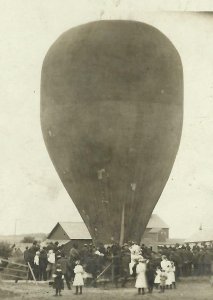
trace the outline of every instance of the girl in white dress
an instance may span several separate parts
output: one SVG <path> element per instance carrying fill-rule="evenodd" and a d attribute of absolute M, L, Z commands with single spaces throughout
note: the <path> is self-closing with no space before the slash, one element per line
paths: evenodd
<path fill-rule="evenodd" d="M 156 268 L 156 274 L 154 282 L 156 288 L 158 289 L 159 286 L 161 281 L 160 280 L 161 270 L 159 266 Z"/>
<path fill-rule="evenodd" d="M 142 294 L 146 293 L 145 292 L 145 288 L 147 288 L 146 271 L 146 260 L 144 258 L 140 258 L 138 263 L 136 267 L 136 281 L 135 286 L 138 290 L 138 294 L 141 294 L 141 290 L 142 290 Z"/>
<path fill-rule="evenodd" d="M 168 290 L 169 288 L 172 289 L 172 273 L 171 262 L 167 260 L 168 265 L 167 266 L 165 271 L 167 275 L 166 286 Z"/>
<path fill-rule="evenodd" d="M 176 284 L 175 275 L 176 268 L 173 261 L 171 261 L 171 280 L 174 288 L 176 288 Z"/>
<path fill-rule="evenodd" d="M 76 265 L 74 269 L 75 277 L 74 276 L 73 286 L 77 287 L 76 288 L 76 292 L 75 294 L 77 295 L 79 290 L 79 294 L 82 294 L 82 288 L 84 284 L 83 276 L 84 272 L 82 265 L 81 266 L 79 259 L 77 262 L 76 260 Z"/>

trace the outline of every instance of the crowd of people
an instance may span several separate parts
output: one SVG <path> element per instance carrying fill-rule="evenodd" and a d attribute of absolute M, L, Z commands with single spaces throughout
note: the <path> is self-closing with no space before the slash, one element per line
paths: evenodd
<path fill-rule="evenodd" d="M 176 281 L 181 276 L 191 276 L 210 275 L 212 270 L 213 252 L 213 244 L 208 245 L 204 243 L 200 245 L 196 244 L 192 247 L 188 244 L 171 246 L 169 247 L 165 246 L 159 247 L 158 251 L 154 252 L 151 247 L 146 247 L 145 245 L 139 246 L 133 242 L 126 243 L 121 247 L 117 244 L 105 246 L 101 243 L 97 248 L 92 244 L 85 244 L 80 248 L 74 242 L 68 254 L 63 245 L 59 247 L 59 242 L 49 243 L 46 247 L 42 247 L 35 241 L 30 248 L 27 247 L 24 253 L 24 261 L 30 265 L 36 280 L 51 281 L 54 277 L 53 285 L 56 289 L 56 295 L 60 294 L 64 280 L 68 289 L 71 289 L 71 284 L 76 287 L 76 294 L 81 293 L 83 284 L 91 285 L 95 287 L 99 278 L 110 279 L 117 288 L 119 281 L 124 288 L 130 278 L 135 279 L 135 286 L 138 290 L 138 293 L 145 293 L 146 289 L 150 294 L 155 286 L 161 293 L 168 289 L 176 288 Z M 29 278 L 32 279 L 32 273 L 29 273 Z"/>
<path fill-rule="evenodd" d="M 176 268 L 176 273 L 177 277 L 184 276 L 182 277 L 191 276 L 197 276 L 210 275 L 212 272 L 213 250 L 213 243 L 208 243 L 202 242 L 204 243 L 196 243 L 191 246 L 189 244 L 181 245 L 176 245 L 172 247 L 166 247 L 164 246 L 159 248 L 159 253 L 167 256 L 170 260 L 174 261 Z"/>

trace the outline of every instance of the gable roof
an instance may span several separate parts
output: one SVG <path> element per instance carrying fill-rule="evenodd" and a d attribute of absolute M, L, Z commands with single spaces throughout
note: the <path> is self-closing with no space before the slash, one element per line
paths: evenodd
<path fill-rule="evenodd" d="M 50 233 L 47 238 L 50 239 L 52 234 L 58 226 L 61 226 L 70 239 L 74 240 L 75 239 L 83 239 L 88 240 L 92 239 L 90 234 L 86 226 L 83 222 L 58 222 L 51 232 Z"/>
<path fill-rule="evenodd" d="M 73 239 L 79 240 L 83 239 L 87 240 L 91 240 L 92 238 L 84 222 L 58 222 L 54 228 L 52 230 L 47 237 L 47 239 L 51 239 L 51 237 L 52 233 L 56 230 L 58 226 L 61 226 L 70 239 L 75 240 Z M 169 228 L 167 224 L 157 215 L 153 213 L 150 219 L 146 228 L 151 229 L 156 228 L 154 229 Z"/>
<path fill-rule="evenodd" d="M 147 228 L 169 228 L 169 226 L 156 214 L 152 214 L 150 219 L 146 227 Z"/>

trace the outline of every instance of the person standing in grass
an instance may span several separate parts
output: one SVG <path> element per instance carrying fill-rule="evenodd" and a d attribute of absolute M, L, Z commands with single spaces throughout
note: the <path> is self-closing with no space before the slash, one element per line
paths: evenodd
<path fill-rule="evenodd" d="M 167 278 L 167 274 L 165 270 L 163 268 L 160 275 L 160 290 L 161 288 L 160 292 L 163 293 L 165 292 L 166 282 Z"/>
<path fill-rule="evenodd" d="M 171 281 L 174 288 L 176 289 L 176 284 L 175 273 L 176 269 L 175 265 L 173 261 L 171 261 Z"/>
<path fill-rule="evenodd" d="M 50 249 L 47 255 L 47 260 L 48 262 L 46 270 L 47 274 L 47 278 L 50 279 L 52 276 L 55 265 L 55 254 L 52 249 Z"/>
<path fill-rule="evenodd" d="M 154 265 L 150 262 L 148 262 L 147 266 L 146 275 L 148 288 L 148 292 L 150 293 L 154 292 L 153 291 L 155 276 L 155 270 Z"/>
<path fill-rule="evenodd" d="M 76 265 L 74 269 L 75 277 L 74 276 L 73 286 L 77 287 L 76 288 L 76 291 L 75 293 L 77 296 L 79 291 L 79 294 L 82 294 L 82 289 L 84 285 L 84 282 L 83 277 L 84 271 L 82 265 L 80 264 L 80 260 L 77 260 L 76 263 Z"/>
<path fill-rule="evenodd" d="M 138 294 L 141 294 L 141 290 L 143 295 L 144 293 L 145 295 L 145 288 L 147 288 L 146 271 L 146 258 L 145 260 L 142 256 L 140 259 L 139 257 L 138 263 L 136 267 L 136 281 L 135 286 L 138 290 Z"/>
<path fill-rule="evenodd" d="M 160 280 L 161 271 L 160 266 L 157 266 L 155 273 L 155 278 L 154 282 L 156 289 L 158 289 L 161 281 Z"/>
<path fill-rule="evenodd" d="M 37 280 L 41 279 L 39 278 L 39 274 L 40 258 L 40 253 L 41 252 L 37 251 L 35 256 L 34 259 L 34 264 L 33 269 L 36 280 Z"/>
<path fill-rule="evenodd" d="M 62 272 L 64 276 L 65 282 L 66 280 L 67 287 L 70 291 L 71 290 L 70 277 L 69 263 L 69 259 L 67 257 L 66 258 L 64 253 L 61 253 L 61 258 L 59 255 L 58 258 L 58 263 L 60 264 Z"/>
<path fill-rule="evenodd" d="M 57 264 L 55 272 L 54 271 L 52 278 L 53 276 L 54 281 L 53 288 L 55 288 L 56 292 L 55 296 L 61 296 L 61 290 L 65 289 L 64 288 L 64 276 L 62 272 L 60 264 Z"/>

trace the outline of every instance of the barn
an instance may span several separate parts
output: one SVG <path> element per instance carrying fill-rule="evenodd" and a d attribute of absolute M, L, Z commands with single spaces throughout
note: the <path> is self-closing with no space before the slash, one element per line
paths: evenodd
<path fill-rule="evenodd" d="M 63 244 L 66 252 L 70 250 L 72 243 L 76 243 L 80 247 L 84 244 L 88 244 L 92 242 L 91 236 L 86 226 L 83 222 L 58 222 L 54 227 L 47 237 L 45 243 L 58 241 L 59 245 Z M 141 242 L 147 245 L 151 246 L 159 244 L 168 240 L 169 236 L 169 228 L 167 224 L 156 214 L 152 214 L 147 226 Z"/>
<path fill-rule="evenodd" d="M 92 239 L 90 234 L 86 226 L 83 222 L 58 222 L 54 227 L 50 233 L 48 234 L 47 239 L 45 242 L 46 244 L 49 242 L 54 242 L 58 241 L 60 245 L 64 244 L 64 248 L 65 252 L 69 252 L 70 249 L 72 244 L 75 243 L 80 247 L 84 245 L 92 242 Z"/>
<path fill-rule="evenodd" d="M 152 215 L 148 223 L 142 238 L 141 243 L 143 243 L 147 245 L 151 245 L 154 243 L 159 244 L 163 242 L 166 242 L 169 238 L 169 226 L 156 214 L 152 214 Z"/>

